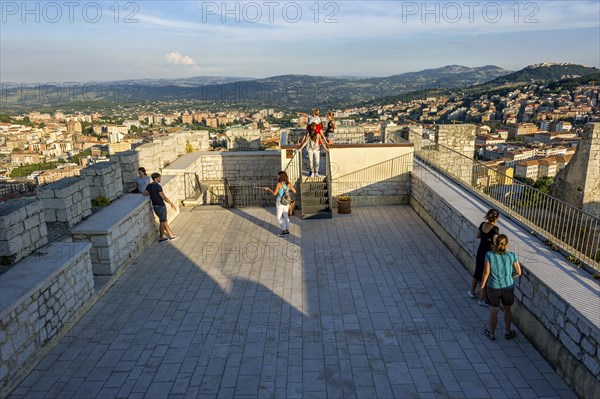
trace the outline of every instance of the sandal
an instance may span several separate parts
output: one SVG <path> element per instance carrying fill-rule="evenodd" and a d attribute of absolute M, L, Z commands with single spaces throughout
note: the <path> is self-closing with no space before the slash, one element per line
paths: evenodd
<path fill-rule="evenodd" d="M 514 330 L 510 330 L 509 332 L 504 335 L 504 336 L 506 340 L 510 340 L 516 337 L 517 335 L 515 331 Z"/>
<path fill-rule="evenodd" d="M 494 341 L 496 340 L 495 336 L 491 334 L 491 332 L 487 329 L 484 330 L 484 334 L 490 341 Z"/>

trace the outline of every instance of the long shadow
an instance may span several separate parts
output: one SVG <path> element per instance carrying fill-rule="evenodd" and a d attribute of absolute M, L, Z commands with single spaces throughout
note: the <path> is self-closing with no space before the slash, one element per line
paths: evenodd
<path fill-rule="evenodd" d="M 93 307 L 36 368 L 14 393 L 15 397 L 42 393 L 47 397 L 93 397 L 130 396 L 163 397 L 179 394 L 203 397 L 221 395 L 232 397 L 242 395 L 273 396 L 278 389 L 278 396 L 301 396 L 303 379 L 302 369 L 303 353 L 315 337 L 315 331 L 307 328 L 298 295 L 302 288 L 292 286 L 292 278 L 302 278 L 297 262 L 295 269 L 266 254 L 249 261 L 248 254 L 231 252 L 224 256 L 210 245 L 215 240 L 209 236 L 195 245 L 185 245 L 184 238 L 172 243 L 152 244 L 111 289 Z M 254 279 L 263 278 L 271 273 L 271 288 Z M 252 217 L 252 222 L 261 227 L 266 223 Z M 233 213 L 247 220 L 248 215 L 242 211 Z M 174 223 L 173 229 L 181 228 L 180 223 Z M 187 249 L 178 250 L 178 242 Z"/>

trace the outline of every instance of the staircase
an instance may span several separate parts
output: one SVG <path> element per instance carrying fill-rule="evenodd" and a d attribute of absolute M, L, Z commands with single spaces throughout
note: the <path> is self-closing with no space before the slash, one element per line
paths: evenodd
<path fill-rule="evenodd" d="M 301 187 L 301 197 L 302 219 L 332 219 L 333 216 L 331 191 L 331 176 L 329 158 L 329 154 L 326 152 L 326 176 L 317 178 L 313 177 L 306 177 L 302 176 Z"/>

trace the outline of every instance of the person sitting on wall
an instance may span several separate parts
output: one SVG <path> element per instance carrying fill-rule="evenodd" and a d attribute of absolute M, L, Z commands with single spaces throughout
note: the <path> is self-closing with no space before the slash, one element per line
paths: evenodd
<path fill-rule="evenodd" d="M 315 127 L 318 134 L 321 134 L 322 132 L 323 127 L 321 119 L 319 115 L 321 111 L 317 108 L 312 109 L 312 116 L 307 115 L 309 114 L 303 113 L 298 113 L 298 115 L 304 116 L 308 116 L 308 120 L 306 128 L 307 133 L 310 133 L 310 128 L 313 123 L 315 124 Z"/>

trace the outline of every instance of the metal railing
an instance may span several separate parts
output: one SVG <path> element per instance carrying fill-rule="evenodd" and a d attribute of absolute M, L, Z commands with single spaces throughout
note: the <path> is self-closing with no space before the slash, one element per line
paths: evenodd
<path fill-rule="evenodd" d="M 272 177 L 268 178 L 260 178 L 242 182 L 230 183 L 229 187 L 232 201 L 231 202 L 232 206 L 237 208 L 244 207 L 258 206 L 265 207 L 274 206 L 274 198 L 271 193 L 261 188 L 266 187 L 274 188 L 277 182 L 275 178 Z"/>
<path fill-rule="evenodd" d="M 200 182 L 198 177 L 196 173 L 190 172 L 186 172 L 184 175 L 184 189 L 185 199 L 192 199 L 192 198 L 196 199 L 201 195 L 202 191 Z"/>
<path fill-rule="evenodd" d="M 290 183 L 294 185 L 294 187 L 299 194 L 302 175 L 302 152 L 294 148 L 294 152 L 292 157 L 284 169 L 288 176 Z"/>
<path fill-rule="evenodd" d="M 351 195 L 351 191 L 358 188 L 365 187 L 376 184 L 380 184 L 412 171 L 413 161 L 413 154 L 410 153 L 355 171 L 342 176 L 332 178 L 332 184 L 336 186 L 336 192 Z M 336 172 L 332 170 L 332 175 Z"/>
<path fill-rule="evenodd" d="M 234 197 L 232 192 L 232 188 L 229 183 L 227 178 L 223 178 L 224 194 L 225 207 L 227 208 L 231 208 L 235 207 L 235 197 Z"/>
<path fill-rule="evenodd" d="M 330 157 L 330 153 L 331 152 L 327 151 L 325 152 L 326 158 L 326 178 L 328 194 L 329 203 L 329 207 L 330 211 L 333 211 L 333 197 L 332 176 L 332 171 Z"/>
<path fill-rule="evenodd" d="M 266 207 L 274 206 L 274 199 L 271 193 L 260 188 L 265 187 L 275 188 L 277 181 L 275 176 L 260 177 L 249 180 L 241 181 L 231 181 L 225 178 L 221 179 L 202 182 L 203 190 L 206 190 L 206 194 L 208 203 L 219 204 L 228 208 L 236 208 L 257 206 Z M 288 177 L 298 193 L 301 179 L 301 159 L 298 151 L 292 150 L 295 152 L 284 170 L 288 173 Z"/>
<path fill-rule="evenodd" d="M 584 212 L 537 189 L 517 180 L 513 177 L 491 168 L 452 149 L 425 139 L 422 148 L 415 152 L 418 159 L 424 163 L 430 165 L 476 195 L 500 210 L 522 225 L 528 228 L 532 233 L 545 239 L 547 244 L 557 249 L 561 248 L 573 257 L 569 259 L 577 264 L 581 262 L 596 270 L 600 270 L 600 219 Z"/>

